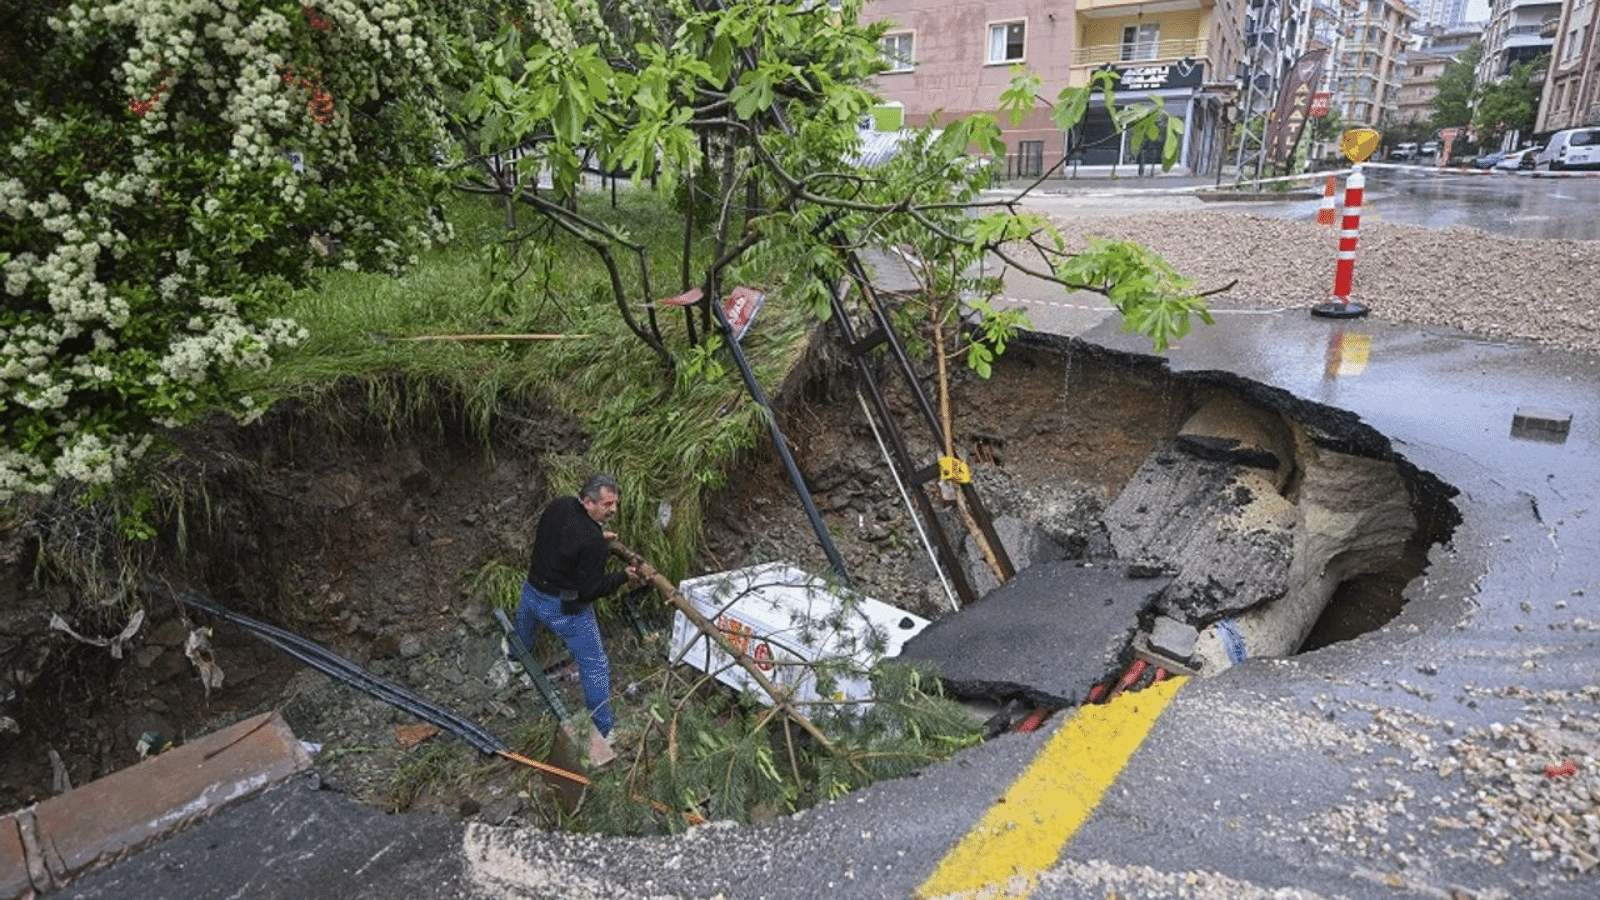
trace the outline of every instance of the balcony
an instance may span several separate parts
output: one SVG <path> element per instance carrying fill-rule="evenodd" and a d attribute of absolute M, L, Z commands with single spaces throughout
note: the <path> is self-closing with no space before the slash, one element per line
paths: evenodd
<path fill-rule="evenodd" d="M 1130 15 L 1140 12 L 1150 15 L 1156 15 L 1166 12 L 1213 8 L 1216 4 L 1216 0 L 1080 0 L 1076 10 L 1077 15 L 1089 18 L 1104 18 L 1114 16 Z"/>
<path fill-rule="evenodd" d="M 1538 33 L 1541 38 L 1548 39 L 1553 39 L 1558 33 L 1560 22 L 1560 14 L 1554 14 L 1545 17 L 1540 23 Z"/>
<path fill-rule="evenodd" d="M 1208 51 L 1208 41 L 1204 39 L 1174 39 L 1157 41 L 1154 56 L 1148 56 L 1138 59 L 1123 59 L 1125 45 L 1119 43 L 1075 48 L 1072 61 L 1074 67 L 1097 66 L 1108 63 L 1116 64 L 1161 63 L 1190 58 L 1198 61 L 1204 59 Z"/>

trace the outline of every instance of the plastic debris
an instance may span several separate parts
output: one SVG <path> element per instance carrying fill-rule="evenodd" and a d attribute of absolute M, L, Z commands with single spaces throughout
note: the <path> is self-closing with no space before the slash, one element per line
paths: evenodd
<path fill-rule="evenodd" d="M 52 613 L 49 625 L 51 629 L 63 632 L 82 643 L 100 647 L 109 647 L 112 657 L 119 660 L 123 658 L 123 645 L 138 632 L 145 618 L 145 611 L 139 608 L 130 618 L 121 633 L 112 638 L 93 638 L 84 636 L 78 633 L 58 614 Z"/>
<path fill-rule="evenodd" d="M 1572 776 L 1577 774 L 1578 769 L 1575 763 L 1570 760 L 1563 760 L 1560 764 L 1552 765 L 1545 768 L 1544 772 L 1547 778 L 1555 779 L 1555 778 Z"/>
<path fill-rule="evenodd" d="M 190 632 L 185 644 L 185 654 L 198 670 L 203 688 L 208 699 L 212 690 L 221 688 L 224 681 L 224 672 L 214 661 L 209 641 L 211 631 L 209 627 L 195 629 Z"/>

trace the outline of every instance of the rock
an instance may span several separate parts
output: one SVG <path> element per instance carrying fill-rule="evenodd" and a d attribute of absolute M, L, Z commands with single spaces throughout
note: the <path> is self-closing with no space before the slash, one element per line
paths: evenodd
<path fill-rule="evenodd" d="M 498 826 L 503 825 L 522 810 L 523 804 L 520 798 L 513 796 L 503 796 L 489 802 L 483 806 L 478 815 L 479 820 L 489 825 Z"/>
<path fill-rule="evenodd" d="M 1192 626 L 1165 616 L 1157 616 L 1151 631 L 1150 644 L 1152 648 L 1181 662 L 1186 660 L 1193 654 L 1199 631 Z"/>
<path fill-rule="evenodd" d="M 396 658 L 401 655 L 401 645 L 400 638 L 392 632 L 386 632 L 373 639 L 370 645 L 370 655 L 372 660 L 384 660 Z"/>
<path fill-rule="evenodd" d="M 147 644 L 154 645 L 164 648 L 178 648 L 184 645 L 188 637 L 189 627 L 182 619 L 174 617 L 166 619 L 146 634 L 145 640 Z"/>

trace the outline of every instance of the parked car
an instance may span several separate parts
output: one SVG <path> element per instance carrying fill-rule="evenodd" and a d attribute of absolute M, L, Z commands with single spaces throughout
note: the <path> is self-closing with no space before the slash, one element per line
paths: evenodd
<path fill-rule="evenodd" d="M 1498 150 L 1492 152 L 1486 153 L 1475 158 L 1473 164 L 1476 168 L 1485 169 L 1493 169 L 1507 155 L 1508 151 L 1502 150 Z"/>
<path fill-rule="evenodd" d="M 1521 170 L 1532 170 L 1535 166 L 1535 162 L 1540 150 L 1540 147 L 1531 147 L 1505 154 L 1493 167 L 1498 170 L 1516 171 Z"/>
<path fill-rule="evenodd" d="M 1420 150 L 1421 156 L 1431 158 L 1436 156 L 1440 149 L 1440 144 L 1435 141 L 1429 141 L 1422 144 Z"/>
<path fill-rule="evenodd" d="M 1418 144 L 1411 142 L 1404 142 L 1396 145 L 1389 153 L 1389 159 L 1393 161 L 1410 161 L 1417 159 L 1418 149 Z"/>
<path fill-rule="evenodd" d="M 1551 172 L 1567 169 L 1600 168 L 1600 127 L 1584 127 L 1563 130 L 1555 133 L 1542 153 L 1538 156 L 1537 165 L 1546 165 Z"/>

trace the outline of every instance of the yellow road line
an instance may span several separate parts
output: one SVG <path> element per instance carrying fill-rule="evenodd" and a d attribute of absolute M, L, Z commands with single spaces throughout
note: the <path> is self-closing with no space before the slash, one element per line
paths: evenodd
<path fill-rule="evenodd" d="M 1083 705 L 1057 732 L 1007 792 L 946 857 L 916 892 L 918 898 L 1028 897 L 1040 873 L 1055 864 L 1065 846 L 1090 815 L 1186 679 L 1174 677 L 1104 705 Z"/>

